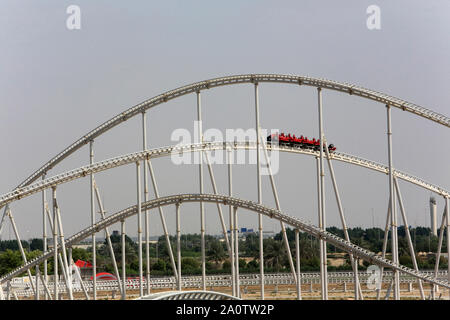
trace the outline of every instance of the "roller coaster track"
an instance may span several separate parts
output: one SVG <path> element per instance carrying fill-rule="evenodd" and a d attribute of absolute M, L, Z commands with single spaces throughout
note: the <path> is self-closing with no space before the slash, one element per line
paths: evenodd
<path fill-rule="evenodd" d="M 404 266 L 394 264 L 389 260 L 379 256 L 375 253 L 371 252 L 326 231 L 323 231 L 319 228 L 298 218 L 284 214 L 276 209 L 269 208 L 251 201 L 221 195 L 205 194 L 182 194 L 177 195 L 162 197 L 142 203 L 142 210 L 150 210 L 162 206 L 175 205 L 190 202 L 200 202 L 217 203 L 243 209 L 262 214 L 269 217 L 283 222 L 306 233 L 324 241 L 342 250 L 368 262 L 383 267 L 389 268 L 414 277 L 423 281 L 450 289 L 450 282 L 439 280 L 431 276 L 414 270 Z M 94 233 L 98 232 L 113 224 L 132 216 L 136 214 L 138 210 L 137 204 L 113 214 L 98 222 L 92 226 L 86 228 L 67 239 L 65 243 L 68 248 L 77 243 Z M 0 285 L 16 276 L 50 258 L 54 255 L 54 248 L 0 278 Z M 58 245 L 58 249 L 63 246 Z"/>
<path fill-rule="evenodd" d="M 110 119 L 83 136 L 54 157 L 22 182 L 19 184 L 18 188 L 26 186 L 32 183 L 74 152 L 97 137 L 123 122 L 131 118 L 144 111 L 173 99 L 189 94 L 216 87 L 239 84 L 254 83 L 280 83 L 309 86 L 337 91 L 357 96 L 371 100 L 400 109 L 430 120 L 450 128 L 450 118 L 420 106 L 392 96 L 350 84 L 323 79 L 292 75 L 264 74 L 248 74 L 223 77 L 202 81 L 178 88 L 161 94 L 147 100 L 132 107 Z"/>
<path fill-rule="evenodd" d="M 275 273 L 277 274 L 265 273 L 265 285 L 295 285 L 295 280 L 290 273 Z M 176 288 L 177 283 L 175 277 L 152 277 L 150 281 L 151 288 L 155 290 Z M 350 272 L 328 272 L 328 282 L 335 284 L 354 283 L 354 273 Z M 207 287 L 231 287 L 231 275 L 211 275 L 206 277 Z M 12 287 L 17 296 L 23 297 L 30 296 L 34 294 L 29 284 L 25 282 L 21 283 L 12 283 Z M 201 288 L 201 276 L 182 276 L 182 287 L 188 289 Z M 241 274 L 239 277 L 241 286 L 257 286 L 260 282 L 259 274 Z M 320 283 L 320 273 L 316 272 L 303 272 L 301 275 L 301 282 L 303 285 L 308 284 L 316 284 Z M 109 291 L 117 290 L 118 286 L 117 280 L 97 281 L 97 291 Z M 126 290 L 137 290 L 139 287 L 139 279 L 126 279 Z M 359 283 L 369 283 L 370 273 L 363 271 L 359 271 Z M 416 278 L 401 273 L 400 278 L 401 283 L 417 283 Z M 391 283 L 392 272 L 384 270 L 382 279 L 383 283 Z M 447 271 L 440 271 L 438 274 L 438 279 L 443 279 L 447 278 Z M 62 293 L 66 291 L 65 283 L 59 283 L 58 290 Z M 74 292 L 82 292 L 82 288 L 74 283 L 73 288 Z M 92 281 L 83 281 L 86 288 L 92 289 Z M 426 275 L 434 276 L 434 271 L 421 271 Z M 51 293 L 54 287 L 53 282 L 48 282 L 48 286 Z M 41 288 L 41 293 L 44 294 L 45 290 Z M 144 278 L 145 286 L 146 282 Z"/>
<path fill-rule="evenodd" d="M 129 154 L 102 161 L 59 174 L 41 181 L 36 182 L 28 186 L 16 189 L 10 192 L 0 196 L 0 208 L 10 203 L 51 187 L 61 184 L 99 172 L 143 160 L 190 152 L 221 150 L 228 148 L 237 149 L 255 149 L 257 145 L 253 142 L 213 142 L 187 145 L 168 146 Z M 371 169 L 383 173 L 388 174 L 388 167 L 378 163 L 343 153 L 334 152 L 330 154 L 331 159 Z M 450 196 L 449 191 L 408 174 L 395 170 L 393 174 L 399 178 L 446 197 Z M 303 149 L 280 145 L 281 146 L 273 147 L 267 144 L 267 150 L 279 151 L 314 156 L 319 156 L 319 152 L 308 149 Z"/>
<path fill-rule="evenodd" d="M 300 266 L 295 269 L 284 227 L 287 224 L 320 239 L 320 278 L 316 281 L 321 284 L 322 299 L 328 299 L 326 257 L 326 243 L 331 244 L 350 254 L 354 278 L 348 281 L 355 281 L 359 287 L 355 291 L 355 299 L 359 299 L 360 285 L 357 268 L 353 258 L 359 258 L 382 267 L 392 269 L 394 289 L 394 299 L 400 299 L 399 277 L 418 280 L 422 299 L 425 298 L 421 281 L 450 289 L 450 278 L 444 281 L 438 271 L 438 261 L 433 274 L 419 271 L 415 256 L 413 260 L 414 270 L 398 264 L 397 213 L 395 207 L 397 197 L 404 224 L 408 226 L 402 199 L 397 180 L 402 179 L 442 196 L 446 204 L 444 214 L 447 220 L 447 235 L 449 228 L 449 191 L 413 176 L 394 169 L 392 158 L 392 143 L 391 106 L 449 128 L 450 119 L 445 116 L 398 98 L 350 84 L 322 79 L 291 75 L 261 74 L 249 74 L 224 77 L 194 83 L 156 96 L 134 106 L 115 116 L 81 137 L 47 162 L 10 192 L 0 196 L 0 208 L 6 206 L 0 225 L 0 231 L 7 216 L 11 220 L 19 245 L 20 239 L 9 205 L 16 201 L 42 191 L 43 217 L 43 239 L 46 239 L 46 190 L 52 188 L 56 217 L 60 214 L 56 204 L 56 186 L 89 176 L 91 196 L 91 226 L 77 233 L 51 250 L 0 278 L 0 285 L 26 271 L 31 282 L 30 269 L 54 255 L 58 248 L 65 252 L 65 246 L 71 246 L 91 235 L 94 243 L 96 233 L 143 210 L 147 220 L 148 210 L 158 207 L 170 253 L 174 278 L 181 279 L 181 273 L 177 273 L 173 255 L 168 236 L 161 207 L 175 204 L 178 210 L 181 202 L 199 202 L 202 225 L 204 216 L 203 202 L 216 203 L 231 258 L 235 252 L 238 260 L 239 250 L 234 251 L 229 244 L 220 205 L 230 205 L 230 220 L 232 212 L 231 206 L 257 212 L 259 221 L 259 251 L 261 264 L 259 276 L 241 276 L 242 283 L 259 283 L 261 287 L 261 298 L 264 299 L 264 282 L 282 283 L 294 281 L 299 276 Z M 322 119 L 322 90 L 327 89 L 371 100 L 386 106 L 388 166 L 344 153 L 334 152 L 330 154 L 294 146 L 269 144 L 264 151 L 267 159 L 267 150 L 309 155 L 316 158 L 318 195 L 319 227 L 281 212 L 273 176 L 270 172 L 272 189 L 277 209 L 267 208 L 261 204 L 260 145 L 255 142 L 205 142 L 189 145 L 179 145 L 147 149 L 146 111 L 161 104 L 188 94 L 197 94 L 197 120 L 202 120 L 200 91 L 223 86 L 242 84 L 252 84 L 255 91 L 255 129 L 260 132 L 258 87 L 259 83 L 278 83 L 317 88 L 320 139 L 326 141 Z M 335 160 L 373 170 L 389 176 L 389 207 L 386 225 L 386 235 L 390 224 L 392 261 L 384 259 L 388 237 L 383 240 L 383 252 L 381 256 L 352 244 L 345 231 L 347 227 L 331 160 L 328 164 L 346 241 L 325 231 L 321 221 L 325 222 L 324 169 L 323 159 Z M 215 195 L 203 194 L 203 166 L 199 163 L 199 194 L 185 194 L 160 197 L 157 191 L 157 185 L 154 179 L 150 159 L 196 152 L 201 157 L 209 152 L 227 149 L 236 151 L 257 150 L 257 180 L 258 203 L 217 194 L 212 170 L 208 159 L 208 167 Z M 137 204 L 116 213 L 96 222 L 94 196 L 96 191 L 98 205 L 102 208 L 93 174 L 129 164 L 136 164 Z M 94 139 L 131 118 L 142 113 L 142 124 L 143 150 L 94 163 Z M 264 278 L 262 214 L 280 220 L 292 274 Z M 47 178 L 49 171 L 86 144 L 90 147 L 90 164 Z M 139 295 L 143 296 L 142 234 L 139 232 Z M 155 199 L 148 201 L 147 166 L 155 189 Z M 204 292 L 206 280 L 204 238 L 202 238 L 202 286 Z M 227 282 L 230 286 L 230 277 L 214 276 L 210 283 L 217 285 Z M 238 275 L 239 268 L 231 270 L 234 278 L 232 288 L 236 294 L 239 287 Z M 445 222 L 443 216 L 440 232 L 439 246 L 437 256 L 441 254 Z M 96 299 L 97 280 L 94 276 L 93 281 L 87 281 Z M 144 169 L 144 190 L 141 189 L 140 168 L 141 161 Z M 99 290 L 110 288 L 113 282 L 105 283 L 99 281 Z M 172 280 L 157 280 L 157 285 L 173 285 Z M 198 283 L 198 278 L 183 278 L 193 286 Z M 414 247 L 408 236 L 409 253 L 414 257 Z M 231 165 L 228 169 L 229 191 L 231 196 Z M 54 285 L 61 289 L 66 285 L 55 280 Z M 116 277 L 120 278 L 115 258 L 114 260 Z M 133 285 L 135 280 L 125 281 L 124 286 Z M 94 275 L 96 271 L 96 261 L 94 253 L 93 264 Z M 64 257 L 63 269 L 68 270 L 67 261 Z M 146 271 L 146 281 L 150 281 L 150 270 Z M 24 250 L 20 245 L 21 254 L 26 262 Z M 139 214 L 138 231 L 142 229 Z M 297 282 L 297 292 L 300 299 L 300 289 Z M 71 299 L 71 288 L 66 288 Z M 126 298 L 126 293 L 122 290 L 122 298 Z M 447 249 L 450 243 L 447 236 Z M 201 227 L 202 237 L 205 231 Z M 147 250 L 147 262 L 150 257 Z M 450 276 L 450 267 L 446 276 Z M 366 279 L 361 275 L 362 283 Z M 177 285 L 181 289 L 181 281 Z"/>

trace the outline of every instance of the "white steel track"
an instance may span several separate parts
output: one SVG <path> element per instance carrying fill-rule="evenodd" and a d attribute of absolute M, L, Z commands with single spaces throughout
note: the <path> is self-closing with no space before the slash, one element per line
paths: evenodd
<path fill-rule="evenodd" d="M 209 151 L 212 150 L 224 150 L 228 147 L 238 150 L 241 149 L 250 150 L 255 148 L 255 142 L 212 142 L 214 143 L 204 142 L 206 143 L 178 146 L 168 146 L 124 155 L 109 159 L 68 171 L 34 183 L 28 186 L 16 189 L 10 192 L 0 196 L 0 208 L 10 203 L 28 196 L 40 191 L 77 179 L 82 178 L 94 173 L 133 163 L 137 161 L 168 156 L 172 154 L 178 154 L 188 152 L 197 152 L 201 150 Z M 387 174 L 389 169 L 385 166 L 381 164 L 354 156 L 343 153 L 334 152 L 330 154 L 331 159 L 363 167 Z M 414 176 L 395 170 L 393 175 L 398 178 L 412 183 L 443 196 L 444 197 L 450 197 L 450 192 L 439 186 L 434 185 Z M 281 146 L 273 147 L 267 144 L 267 150 L 278 150 L 282 152 L 287 152 L 299 154 L 303 154 L 317 157 L 319 152 L 308 149 L 304 149 Z"/>
<path fill-rule="evenodd" d="M 378 102 L 383 105 L 389 105 L 432 121 L 450 128 L 450 118 L 423 107 L 389 95 L 360 87 L 355 85 L 334 81 L 294 75 L 266 74 L 248 74 L 223 77 L 198 82 L 175 89 L 156 96 L 145 101 L 130 108 L 110 119 L 83 136 L 59 153 L 40 168 L 19 184 L 18 188 L 26 186 L 32 183 L 74 152 L 83 146 L 99 136 L 123 122 L 151 108 L 181 96 L 217 87 L 230 85 L 252 83 L 280 83 L 287 84 L 302 85 L 337 91 L 357 96 Z"/>
<path fill-rule="evenodd" d="M 180 194 L 158 198 L 142 203 L 141 210 L 150 210 L 162 206 L 174 205 L 186 202 L 201 202 L 218 203 L 248 210 L 256 213 L 260 213 L 273 219 L 278 220 L 331 244 L 356 257 L 377 265 L 395 270 L 432 284 L 450 289 L 450 283 L 438 279 L 426 274 L 401 265 L 397 265 L 386 259 L 326 231 L 321 230 L 317 227 L 296 217 L 287 215 L 275 209 L 269 208 L 251 201 L 221 195 L 207 194 Z M 88 227 L 69 238 L 65 241 L 65 245 L 69 247 L 115 223 L 117 223 L 134 215 L 138 212 L 138 205 L 134 205 L 109 216 L 93 225 Z M 0 285 L 5 282 L 38 265 L 45 260 L 50 258 L 55 254 L 52 249 L 0 278 Z M 59 249 L 60 245 L 55 248 Z"/>

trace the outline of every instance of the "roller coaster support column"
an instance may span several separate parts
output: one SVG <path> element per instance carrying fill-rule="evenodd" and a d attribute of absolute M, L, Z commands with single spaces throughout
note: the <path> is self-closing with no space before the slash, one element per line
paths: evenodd
<path fill-rule="evenodd" d="M 350 242 L 350 239 L 348 234 L 348 230 L 345 218 L 345 216 L 340 196 L 338 186 L 337 184 L 335 175 L 327 142 L 325 138 L 324 139 L 325 149 L 330 176 L 332 181 L 334 191 L 336 200 L 338 207 L 339 212 L 342 226 L 343 227 L 344 235 L 345 239 Z M 352 254 L 349 254 L 351 266 L 354 268 L 353 258 L 354 260 L 354 258 Z M 358 285 L 359 295 L 360 299 L 363 299 L 362 291 L 360 285 Z"/>
<path fill-rule="evenodd" d="M 359 280 L 358 269 L 359 259 L 357 258 L 353 260 L 354 266 L 354 282 L 355 290 L 354 288 L 355 296 L 355 300 L 359 300 Z"/>
<path fill-rule="evenodd" d="M 405 228 L 405 232 L 408 243 L 408 244 L 410 251 L 410 255 L 412 260 L 413 266 L 416 271 L 419 271 L 416 258 L 413 244 L 411 238 L 409 227 L 405 210 L 397 179 L 394 175 L 394 185 L 400 208 Z M 422 281 L 418 278 L 419 289 L 421 296 L 422 299 L 425 299 L 425 295 L 423 289 Z"/>
<path fill-rule="evenodd" d="M 45 282 L 43 277 L 41 273 L 39 273 L 39 274 L 41 281 L 43 284 L 44 289 L 46 294 L 45 297 L 48 297 L 51 301 L 52 297 L 51 294 L 46 282 Z M 46 299 L 48 298 L 44 298 Z"/>
<path fill-rule="evenodd" d="M 0 284 L 0 300 L 5 300 L 5 297 L 2 286 Z"/>
<path fill-rule="evenodd" d="M 93 269 L 92 267 L 93 285 L 93 299 L 96 300 L 97 298 L 97 288 L 96 283 L 97 285 L 96 272 L 96 236 L 94 232 L 92 235 L 92 263 Z M 90 200 L 91 217 L 91 221 L 92 227 L 96 222 L 95 212 L 94 195 L 94 175 L 90 173 L 90 191 L 91 195 Z M 90 164 L 92 165 L 94 162 L 94 152 L 93 145 L 94 141 L 92 139 L 90 142 Z"/>
<path fill-rule="evenodd" d="M 388 149 L 389 180 L 389 189 L 391 208 L 391 227 L 392 233 L 391 237 L 392 243 L 392 260 L 395 265 L 398 265 L 398 245 L 397 222 L 396 209 L 395 204 L 394 189 L 393 174 L 392 151 L 392 141 L 391 118 L 391 109 L 389 105 L 386 105 L 387 111 L 387 127 Z M 394 282 L 394 299 L 399 301 L 400 297 L 400 287 L 399 272 L 395 269 L 393 270 Z"/>
<path fill-rule="evenodd" d="M 121 247 L 122 277 L 122 300 L 126 300 L 126 253 L 125 246 L 126 242 L 125 225 L 125 220 L 121 220 Z"/>
<path fill-rule="evenodd" d="M 389 229 L 389 224 L 391 212 L 390 205 L 391 207 L 391 200 L 390 202 L 391 197 L 389 197 L 387 214 L 385 227 L 384 232 L 384 236 L 382 250 L 382 258 L 385 258 L 387 246 L 388 237 Z M 380 298 L 383 275 L 384 268 L 382 265 L 380 272 L 379 286 L 377 288 L 377 294 L 376 299 L 379 300 Z"/>
<path fill-rule="evenodd" d="M 138 227 L 137 225 L 138 231 L 138 250 L 139 270 L 139 293 L 141 298 L 143 295 L 143 272 L 142 249 L 142 235 L 141 202 L 142 204 L 141 197 L 141 174 L 140 163 L 139 160 L 136 164 L 136 181 L 137 191 L 136 189 L 137 197 L 137 213 Z"/>
<path fill-rule="evenodd" d="M 262 204 L 261 176 L 260 171 L 260 132 L 259 109 L 259 103 L 258 84 L 256 81 L 254 85 L 255 91 L 255 99 L 256 133 L 256 145 L 257 167 L 257 186 L 258 200 L 258 204 Z M 262 214 L 260 213 L 258 214 L 259 234 L 259 243 L 260 265 L 260 276 L 261 296 L 261 300 L 264 300 L 264 287 L 265 283 L 264 276 L 264 267 L 263 244 L 263 231 Z"/>
<path fill-rule="evenodd" d="M 13 216 L 9 207 L 9 205 L 7 205 L 6 210 L 6 214 L 7 214 L 9 218 L 15 234 L 19 249 L 25 264 L 27 263 L 27 259 L 24 251 L 16 225 Z M 31 273 L 29 269 L 28 268 L 27 272 L 33 292 L 35 292 L 35 288 L 33 282 Z"/>
<path fill-rule="evenodd" d="M 446 205 L 445 206 L 446 217 L 447 225 L 447 256 L 448 274 L 448 281 L 450 284 L 450 215 L 449 202 L 449 198 L 447 197 L 446 196 L 445 201 Z M 450 289 L 448 289 L 449 299 L 450 301 Z"/>
<path fill-rule="evenodd" d="M 39 284 L 39 280 L 40 276 L 39 265 L 36 265 L 35 270 L 35 289 L 36 287 L 35 294 L 35 300 L 40 300 L 39 289 L 40 291 Z"/>
<path fill-rule="evenodd" d="M 43 236 L 43 252 L 47 252 L 48 249 L 47 244 L 47 233 L 46 212 L 46 190 L 42 190 L 42 210 Z M 44 280 L 46 284 L 48 280 L 47 271 L 47 260 L 44 260 L 43 266 Z M 47 294 L 45 291 L 44 298 L 46 301 L 48 298 Z M 45 180 L 45 174 L 44 173 L 41 180 Z"/>
<path fill-rule="evenodd" d="M 58 204 L 56 203 L 57 208 L 56 213 L 57 211 L 57 219 L 54 223 L 54 228 L 58 227 L 58 230 L 60 238 L 61 248 L 62 262 L 62 266 L 65 282 L 66 280 L 66 289 L 68 293 L 70 301 L 71 300 L 73 300 L 72 285 L 70 281 L 69 271 L 67 259 L 67 258 L 64 235 L 60 211 Z"/>
<path fill-rule="evenodd" d="M 206 291 L 206 271 L 205 240 L 205 225 L 204 206 L 203 202 L 200 202 L 200 209 L 201 231 L 201 257 L 202 263 L 201 261 L 202 271 L 202 290 Z M 197 105 L 198 127 L 198 143 L 203 143 L 203 139 L 201 111 L 201 98 L 200 91 L 197 91 Z M 203 160 L 202 153 L 200 150 L 199 155 L 199 190 L 200 194 L 203 194 Z"/>
<path fill-rule="evenodd" d="M 68 264 L 69 271 L 68 273 L 69 281 L 72 285 L 73 281 L 73 277 L 72 274 L 73 266 L 72 251 L 72 247 L 70 247 L 67 249 L 68 255 Z"/>
<path fill-rule="evenodd" d="M 58 300 L 59 296 L 58 291 L 58 247 L 57 232 L 58 228 L 56 227 L 57 215 L 56 194 L 56 187 L 52 187 L 53 212 L 53 237 L 54 259 L 54 267 L 53 265 L 54 273 L 54 300 Z M 95 280 L 95 275 L 94 278 Z"/>
<path fill-rule="evenodd" d="M 234 227 L 233 208 L 230 204 L 229 209 L 229 220 L 230 240 L 230 244 L 231 250 L 230 254 L 231 274 L 232 295 L 236 297 L 236 277 L 234 257 L 235 246 L 234 239 Z M 232 152 L 231 148 L 227 148 L 228 158 L 228 192 L 230 197 L 232 197 Z"/>
<path fill-rule="evenodd" d="M 180 218 L 180 203 L 176 203 L 176 223 L 177 243 L 177 255 L 178 273 L 177 286 L 177 290 L 181 290 L 182 283 L 181 282 L 181 239 Z"/>
<path fill-rule="evenodd" d="M 438 271 L 439 269 L 440 259 L 442 248 L 443 239 L 446 223 L 447 216 L 446 213 L 447 208 L 445 208 L 443 214 L 440 228 L 439 233 L 439 238 L 437 251 L 436 256 L 435 268 L 434 273 L 434 278 L 437 279 Z M 439 291 L 439 288 L 434 285 L 433 284 L 432 292 L 434 298 L 434 293 Z"/>
<path fill-rule="evenodd" d="M 324 133 L 323 128 L 322 103 L 322 91 L 321 87 L 317 88 L 318 92 L 318 104 L 319 126 L 320 145 L 319 168 L 319 200 L 320 204 L 319 209 L 319 228 L 324 231 L 326 230 L 325 211 L 324 179 L 323 152 Z M 326 241 L 320 240 L 321 269 L 322 283 L 322 300 L 328 300 L 327 265 L 327 254 Z"/>
<path fill-rule="evenodd" d="M 296 283 L 297 287 L 297 296 L 298 300 L 302 300 L 301 293 L 301 282 L 300 263 L 300 254 L 299 235 L 299 229 L 295 229 L 295 237 L 296 253 L 296 257 L 297 279 Z"/>
<path fill-rule="evenodd" d="M 177 278 L 178 276 L 177 269 L 175 261 L 168 231 L 165 219 L 163 208 L 159 205 L 158 210 L 159 210 L 160 218 L 163 230 L 166 241 L 166 245 L 168 250 L 169 256 L 174 274 L 174 277 Z M 156 178 L 154 172 L 152 164 L 148 158 L 147 162 L 151 180 L 154 192 L 155 198 L 159 198 L 159 194 L 158 187 L 156 182 Z"/>
<path fill-rule="evenodd" d="M 148 210 L 144 210 L 145 220 L 145 237 L 146 259 L 146 287 L 147 289 L 145 293 L 150 294 L 150 262 L 149 239 L 149 214 Z M 144 202 L 148 202 L 148 181 L 147 162 L 143 160 L 143 168 L 144 198 Z M 142 113 L 142 123 L 143 145 L 143 150 L 147 150 L 147 133 L 146 128 L 147 130 L 146 119 L 146 114 L 145 109 Z"/>
<path fill-rule="evenodd" d="M 235 266 L 236 272 L 235 270 L 236 276 L 236 297 L 240 298 L 241 294 L 240 292 L 239 273 L 239 241 L 238 228 L 238 224 L 237 207 L 233 207 L 234 222 L 235 242 Z"/>
<path fill-rule="evenodd" d="M 112 262 L 115 275 L 117 279 L 119 292 L 122 292 L 122 288 L 120 278 L 120 276 L 116 260 L 114 251 L 110 237 L 110 234 L 108 228 L 105 228 L 105 236 L 108 246 Z M 101 216 L 102 219 L 105 219 L 105 211 L 100 196 L 99 189 L 95 181 L 94 180 L 95 197 L 96 195 L 97 203 Z"/>
<path fill-rule="evenodd" d="M 259 136 L 262 142 L 262 147 L 269 175 L 272 190 L 277 209 L 277 210 L 281 211 L 277 190 L 274 179 L 271 167 L 271 164 L 268 156 L 268 152 L 263 137 Z M 287 237 L 285 225 L 284 223 L 280 221 L 280 225 L 284 243 L 287 254 L 288 260 L 293 278 L 296 284 L 297 282 L 297 277 L 293 261 L 288 239 Z"/>
<path fill-rule="evenodd" d="M 217 203 L 217 207 L 220 221 L 224 238 L 226 244 L 227 250 L 230 254 L 231 250 L 230 245 L 227 233 L 227 231 L 225 223 L 223 216 L 221 205 Z M 210 161 L 208 153 L 205 150 L 205 157 L 207 164 L 209 174 L 213 191 L 215 195 L 218 195 L 216 183 L 212 167 Z"/>

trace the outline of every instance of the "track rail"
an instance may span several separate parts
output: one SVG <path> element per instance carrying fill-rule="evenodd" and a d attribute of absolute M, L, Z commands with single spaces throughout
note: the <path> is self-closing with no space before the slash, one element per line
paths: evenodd
<path fill-rule="evenodd" d="M 267 216 L 285 223 L 339 248 L 346 252 L 371 263 L 407 274 L 423 281 L 450 289 L 450 283 L 436 279 L 431 276 L 400 265 L 395 264 L 389 260 L 379 256 L 375 253 L 371 252 L 328 232 L 298 218 L 284 214 L 277 210 L 246 200 L 221 195 L 205 194 L 183 194 L 177 195 L 162 197 L 141 203 L 142 210 L 150 210 L 162 206 L 174 205 L 186 202 L 205 202 L 222 204 L 244 209 Z M 65 245 L 68 247 L 79 242 L 85 238 L 104 229 L 109 226 L 136 214 L 138 210 L 137 205 L 134 205 L 118 212 L 77 233 L 65 241 Z M 29 269 L 52 257 L 54 253 L 52 249 L 11 272 L 0 278 L 0 285 L 7 281 Z M 61 246 L 62 245 L 58 245 L 58 250 Z"/>
<path fill-rule="evenodd" d="M 23 198 L 48 188 L 90 175 L 91 173 L 95 173 L 143 160 L 190 152 L 220 150 L 224 150 L 230 148 L 237 150 L 251 150 L 256 148 L 255 142 L 218 142 L 208 143 L 199 144 L 170 146 L 153 149 L 129 154 L 109 159 L 62 173 L 22 188 L 19 188 L 0 196 L 0 208 L 12 202 Z M 359 166 L 377 171 L 383 173 L 388 174 L 388 167 L 378 163 L 343 153 L 330 153 L 331 159 Z M 414 176 L 395 170 L 394 176 L 446 197 L 450 197 L 450 192 L 438 186 L 434 185 Z M 286 146 L 276 146 L 267 145 L 267 149 L 270 150 L 315 156 L 319 156 L 319 152 L 308 149 L 293 148 Z"/>
<path fill-rule="evenodd" d="M 386 94 L 367 89 L 354 85 L 341 82 L 295 75 L 265 74 L 248 74 L 223 77 L 198 82 L 175 89 L 156 96 L 134 106 L 110 119 L 83 136 L 77 140 L 55 156 L 16 187 L 20 188 L 28 185 L 35 181 L 49 170 L 90 141 L 94 139 L 123 122 L 146 110 L 176 98 L 189 94 L 216 87 L 239 84 L 252 83 L 279 83 L 310 86 L 337 91 L 357 96 L 371 100 L 403 110 L 445 126 L 450 128 L 450 119 L 447 117 L 420 106 Z"/>

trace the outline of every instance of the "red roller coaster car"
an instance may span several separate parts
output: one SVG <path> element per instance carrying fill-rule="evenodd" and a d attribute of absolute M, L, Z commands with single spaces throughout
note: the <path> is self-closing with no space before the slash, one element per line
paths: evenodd
<path fill-rule="evenodd" d="M 272 134 L 267 137 L 267 142 L 270 143 L 274 140 L 278 140 L 280 145 L 284 145 L 294 147 L 305 149 L 310 149 L 318 151 L 320 147 L 320 139 L 317 140 L 314 138 L 311 140 L 306 137 L 301 136 L 297 137 L 294 135 L 281 133 L 282 134 Z M 329 144 L 328 147 L 329 152 L 333 152 L 337 149 L 333 144 Z M 325 147 L 324 150 L 325 152 Z"/>

